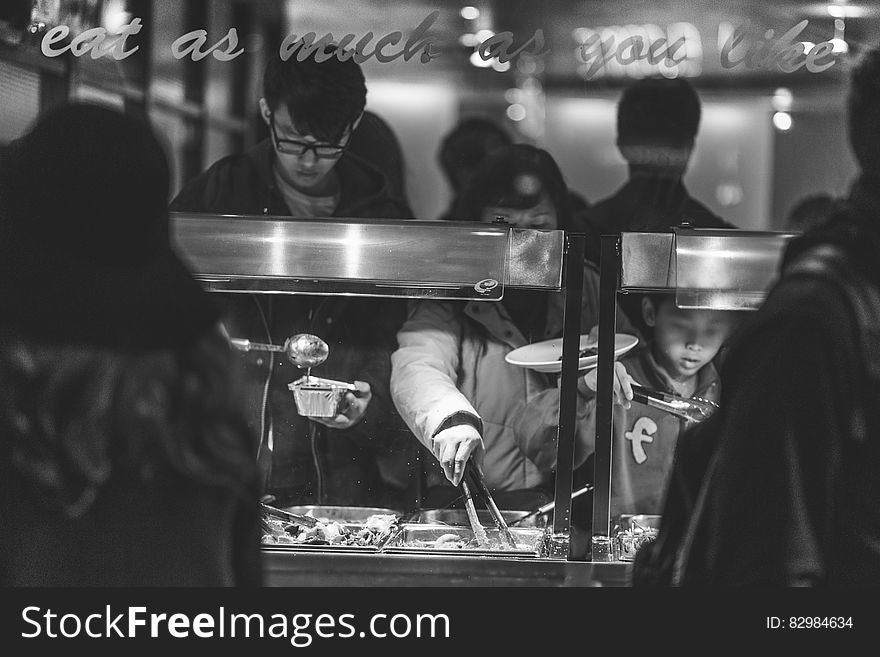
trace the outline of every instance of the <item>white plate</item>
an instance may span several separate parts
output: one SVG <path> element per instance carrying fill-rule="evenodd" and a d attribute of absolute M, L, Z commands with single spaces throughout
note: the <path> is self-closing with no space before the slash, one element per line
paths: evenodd
<path fill-rule="evenodd" d="M 505 360 L 512 365 L 531 369 L 541 372 L 560 372 L 562 365 L 560 358 L 562 354 L 562 338 L 556 338 L 528 345 L 516 349 L 505 355 Z M 615 337 L 615 359 L 629 351 L 637 345 L 639 339 L 629 334 L 617 333 Z M 579 358 L 579 370 L 583 371 L 596 366 L 598 362 L 598 355 L 592 355 Z M 588 333 L 580 336 L 579 350 L 596 345 L 590 342 Z"/>

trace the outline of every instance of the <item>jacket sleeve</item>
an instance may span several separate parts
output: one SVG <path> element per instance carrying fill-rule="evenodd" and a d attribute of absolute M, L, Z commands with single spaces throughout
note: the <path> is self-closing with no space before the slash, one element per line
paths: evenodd
<path fill-rule="evenodd" d="M 370 312 L 374 313 L 372 320 L 363 322 L 361 326 L 365 331 L 364 340 L 357 348 L 365 358 L 353 377 L 366 382 L 370 385 L 372 398 L 362 421 L 344 432 L 347 436 L 362 441 L 374 447 L 381 447 L 380 443 L 387 440 L 391 429 L 395 428 L 394 408 L 391 400 L 390 389 L 391 364 L 390 357 L 397 345 L 395 337 L 402 324 L 406 310 L 405 301 L 397 299 L 370 300 Z"/>
<path fill-rule="evenodd" d="M 171 202 L 169 207 L 170 211 L 234 214 L 242 212 L 238 206 L 254 195 L 254 187 L 247 172 L 236 172 L 236 163 L 242 160 L 236 156 L 229 156 L 216 162 L 207 169 L 187 182 Z"/>
<path fill-rule="evenodd" d="M 392 356 L 391 391 L 393 401 L 403 420 L 415 435 L 427 448 L 431 449 L 431 439 L 447 419 L 460 413 L 478 419 L 479 415 L 468 400 L 456 387 L 457 373 L 460 366 L 460 351 L 464 321 L 460 308 L 456 304 L 430 301 L 420 301 L 413 304 L 408 318 L 398 334 L 398 348 Z"/>
<path fill-rule="evenodd" d="M 187 182 L 171 202 L 169 209 L 173 212 L 206 212 L 211 211 L 213 204 L 209 189 L 216 187 L 211 181 L 211 171 L 206 171 Z"/>

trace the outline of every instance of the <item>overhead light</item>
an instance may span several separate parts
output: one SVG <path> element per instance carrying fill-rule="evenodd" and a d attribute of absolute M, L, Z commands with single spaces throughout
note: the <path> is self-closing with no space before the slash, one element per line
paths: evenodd
<path fill-rule="evenodd" d="M 849 48 L 848 43 L 844 39 L 840 38 L 835 38 L 830 40 L 830 42 L 832 45 L 832 52 L 839 53 L 844 53 L 848 52 Z"/>
<path fill-rule="evenodd" d="M 777 129 L 781 131 L 787 131 L 791 129 L 793 123 L 791 115 L 787 112 L 780 112 L 773 113 L 772 122 Z"/>
<path fill-rule="evenodd" d="M 473 6 L 464 6 L 460 11 L 461 17 L 467 20 L 474 20 L 480 16 L 480 10 Z"/>
<path fill-rule="evenodd" d="M 471 48 L 476 46 L 479 44 L 479 40 L 475 34 L 471 33 L 464 33 L 459 38 L 459 43 L 466 47 Z"/>
<path fill-rule="evenodd" d="M 118 33 L 124 27 L 130 23 L 133 15 L 125 9 L 125 2 L 122 0 L 109 0 L 104 6 L 102 12 L 102 26 L 111 34 Z"/>
<path fill-rule="evenodd" d="M 504 97 L 507 102 L 512 104 L 520 101 L 522 96 L 522 91 L 518 88 L 514 87 L 507 89 L 504 93 Z"/>
<path fill-rule="evenodd" d="M 588 38 L 595 32 L 589 28 L 584 27 L 580 27 L 574 29 L 572 33 L 573 39 L 579 43 L 585 43 Z"/>
<path fill-rule="evenodd" d="M 509 119 L 516 122 L 521 121 L 526 118 L 526 109 L 523 105 L 518 103 L 514 103 L 509 106 L 506 111 L 506 114 Z"/>
<path fill-rule="evenodd" d="M 482 42 L 494 36 L 494 32 L 488 29 L 482 29 L 477 32 L 476 35 L 478 42 Z"/>
<path fill-rule="evenodd" d="M 775 89 L 771 102 L 774 110 L 781 112 L 786 112 L 791 109 L 793 99 L 793 95 L 790 89 L 783 87 Z"/>
<path fill-rule="evenodd" d="M 492 60 L 485 60 L 480 56 L 479 52 L 475 50 L 470 56 L 470 63 L 476 67 L 485 68 L 492 66 Z"/>
<path fill-rule="evenodd" d="M 851 18 L 858 18 L 866 16 L 868 14 L 868 10 L 864 7 L 860 6 L 850 6 L 843 4 L 829 3 L 827 7 L 827 11 L 829 15 L 836 19 Z"/>
<path fill-rule="evenodd" d="M 493 69 L 499 72 L 504 72 L 508 71 L 511 67 L 510 61 L 500 62 L 496 57 L 491 60 L 491 65 Z"/>

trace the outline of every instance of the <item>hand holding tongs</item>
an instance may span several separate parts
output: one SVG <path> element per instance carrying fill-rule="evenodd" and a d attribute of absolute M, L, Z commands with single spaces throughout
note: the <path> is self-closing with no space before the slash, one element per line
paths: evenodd
<path fill-rule="evenodd" d="M 474 512 L 471 518 L 471 512 L 473 501 L 470 486 L 474 487 L 482 497 L 497 529 L 509 549 L 516 549 L 516 543 L 503 517 L 494 500 L 481 472 L 473 461 L 469 459 L 465 466 L 464 474 L 461 483 L 462 488 L 466 498 L 466 505 L 470 504 L 468 511 L 472 524 L 476 521 L 475 531 L 479 523 Z"/>
<path fill-rule="evenodd" d="M 700 398 L 688 398 L 646 388 L 636 384 L 632 384 L 633 400 L 664 411 L 689 421 L 698 422 L 705 420 L 720 408 L 717 403 Z"/>

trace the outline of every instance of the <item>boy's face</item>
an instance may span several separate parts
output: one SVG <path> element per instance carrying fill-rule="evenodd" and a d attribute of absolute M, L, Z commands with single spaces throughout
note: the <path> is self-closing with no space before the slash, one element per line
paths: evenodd
<path fill-rule="evenodd" d="M 339 142 L 332 144 L 318 140 L 312 136 L 299 134 L 295 128 L 288 110 L 283 104 L 271 110 L 264 98 L 260 102 L 262 117 L 269 127 L 275 150 L 279 171 L 284 180 L 296 189 L 307 194 L 319 195 L 327 189 L 328 175 L 337 163 L 349 141 L 353 127 L 346 130 Z M 303 144 L 316 147 L 318 151 L 312 148 L 302 149 Z"/>
<path fill-rule="evenodd" d="M 686 380 L 696 375 L 700 369 L 712 360 L 733 329 L 735 321 L 733 314 L 727 311 L 684 309 L 677 308 L 673 300 L 663 300 L 657 308 L 649 298 L 643 298 L 642 303 L 643 317 L 647 325 L 654 328 L 653 350 L 656 359 L 674 380 Z"/>

